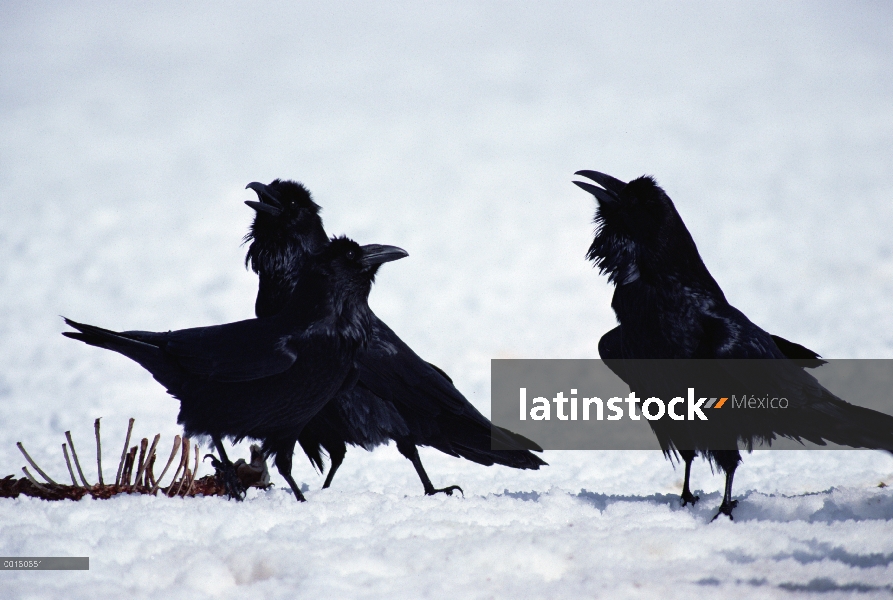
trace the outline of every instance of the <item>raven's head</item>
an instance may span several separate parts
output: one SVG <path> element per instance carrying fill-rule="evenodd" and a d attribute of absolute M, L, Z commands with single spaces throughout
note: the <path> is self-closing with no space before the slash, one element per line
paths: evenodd
<path fill-rule="evenodd" d="M 254 182 L 247 185 L 245 189 L 253 189 L 257 194 L 259 200 L 244 202 L 256 211 L 255 218 L 244 240 L 251 242 L 246 258 L 246 265 L 250 264 L 254 272 L 271 274 L 292 268 L 296 260 L 301 260 L 308 254 L 317 251 L 328 243 L 319 214 L 320 208 L 312 199 L 308 190 L 299 182 L 276 179 L 270 185 Z"/>
<path fill-rule="evenodd" d="M 375 275 L 382 264 L 406 257 L 408 253 L 402 249 L 394 246 L 372 244 L 361 246 L 353 240 L 343 236 L 332 238 L 328 245 L 308 258 L 311 273 L 308 277 L 307 286 L 312 287 L 315 283 L 326 288 L 332 314 L 336 320 L 335 327 L 341 334 L 359 340 L 362 344 L 368 339 L 372 315 L 368 305 L 368 298 Z"/>
<path fill-rule="evenodd" d="M 595 181 L 601 188 L 585 182 L 573 182 L 578 186 L 594 195 L 598 202 L 594 221 L 598 229 L 586 256 L 616 285 L 625 285 L 644 277 L 649 280 L 664 276 L 684 275 L 691 269 L 706 271 L 693 240 L 668 196 L 651 176 L 643 176 L 626 183 L 608 175 L 594 171 L 583 170 L 575 173 Z"/>
<path fill-rule="evenodd" d="M 332 238 L 327 246 L 317 255 L 326 263 L 329 270 L 329 275 L 337 280 L 367 289 L 374 280 L 375 275 L 382 264 L 400 259 L 409 256 L 407 252 L 399 247 L 386 245 L 372 244 L 361 246 L 351 239 L 344 236 Z"/>

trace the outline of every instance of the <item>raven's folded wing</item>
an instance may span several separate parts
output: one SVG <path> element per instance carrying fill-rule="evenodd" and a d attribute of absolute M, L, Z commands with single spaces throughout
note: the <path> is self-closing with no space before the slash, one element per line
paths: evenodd
<path fill-rule="evenodd" d="M 374 393 L 387 401 L 403 406 L 420 415 L 435 416 L 444 411 L 460 414 L 470 410 L 477 412 L 453 385 L 451 379 L 440 369 L 423 360 L 382 321 L 376 319 L 373 323 L 373 338 L 368 348 L 359 356 L 360 381 Z"/>

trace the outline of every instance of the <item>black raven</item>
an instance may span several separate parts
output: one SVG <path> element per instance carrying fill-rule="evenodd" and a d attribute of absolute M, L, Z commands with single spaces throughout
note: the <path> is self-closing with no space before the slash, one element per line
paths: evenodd
<path fill-rule="evenodd" d="M 305 257 L 302 266 L 302 285 L 276 315 L 226 324 L 159 333 L 142 331 L 116 332 L 64 319 L 76 332 L 64 332 L 65 336 L 123 354 L 149 371 L 180 403 L 179 421 L 187 436 L 210 435 L 220 455 L 229 494 L 239 499 L 241 492 L 233 466 L 226 457 L 221 438 L 261 440 L 264 456 L 274 456 L 276 467 L 289 484 L 298 500 L 305 500 L 291 474 L 293 447 L 306 424 L 338 393 L 353 386 L 357 378 L 356 353 L 369 342 L 373 316 L 366 302 L 375 274 L 381 264 L 407 256 L 404 250 L 391 246 L 372 245 L 362 246 L 346 238 L 335 238 L 312 256 Z"/>
<path fill-rule="evenodd" d="M 613 329 L 602 336 L 599 342 L 599 354 L 609 368 L 644 398 L 654 395 L 661 397 L 669 387 L 667 379 L 679 381 L 687 375 L 691 375 L 690 383 L 696 381 L 703 383 L 703 374 L 683 373 L 680 369 L 657 384 L 657 389 L 651 389 L 647 391 L 649 378 L 653 388 L 655 376 L 650 377 L 647 372 L 666 366 L 652 361 L 637 362 L 623 360 L 621 325 Z M 769 335 L 785 357 L 800 367 L 815 368 L 827 363 L 816 353 L 803 346 L 775 335 Z M 692 463 L 697 454 L 695 450 L 674 446 L 674 449 L 685 464 L 683 487 L 681 495 L 682 506 L 697 504 L 699 497 L 690 492 L 690 476 Z M 652 421 L 651 425 L 659 427 L 661 440 L 667 438 L 666 430 L 675 424 L 656 424 Z M 627 358 L 632 358 L 627 352 Z"/>
<path fill-rule="evenodd" d="M 411 461 L 428 495 L 443 492 L 449 495 L 459 487 L 454 485 L 439 489 L 433 486 L 420 460 L 417 446 L 431 446 L 449 455 L 461 457 L 483 465 L 499 464 L 522 469 L 537 469 L 546 463 L 529 451 L 542 449 L 526 438 L 494 426 L 471 405 L 442 370 L 420 358 L 384 323 L 373 315 L 370 342 L 358 356 L 359 378 L 357 385 L 325 406 L 303 430 L 299 442 L 313 464 L 322 472 L 322 449 L 330 456 L 330 466 L 323 488 L 329 486 L 345 455 L 347 443 L 369 450 L 395 439 L 398 450 Z M 259 276 L 259 288 L 255 308 L 258 317 L 276 314 L 304 283 L 299 281 L 300 270 L 288 269 L 328 243 L 319 213 L 320 208 L 301 184 L 277 179 L 270 184 L 252 183 L 246 186 L 256 192 L 259 201 L 246 201 L 257 212 L 245 241 L 251 241 L 245 261 Z M 491 426 L 493 439 L 505 450 L 491 450 Z"/>
<path fill-rule="evenodd" d="M 685 388 L 686 367 L 669 367 L 658 374 L 656 362 L 630 359 L 775 359 L 763 361 L 698 361 L 699 365 L 710 364 L 712 383 L 727 391 L 749 388 L 758 380 L 760 385 L 783 391 L 789 400 L 789 410 L 781 412 L 738 411 L 733 419 L 728 412 L 711 414 L 709 426 L 665 419 L 649 421 L 667 458 L 678 452 L 686 464 L 682 503 L 698 501 L 689 490 L 690 465 L 697 452 L 703 455 L 726 474 L 724 497 L 718 513 L 730 516 L 737 503 L 732 497 L 732 481 L 741 457 L 738 442 L 752 449 L 754 442 L 771 442 L 777 435 L 822 444 L 828 441 L 836 444 L 893 451 L 893 417 L 846 403 L 824 388 L 804 370 L 824 364 L 815 352 L 762 330 L 726 301 L 724 294 L 705 266 L 693 240 L 668 195 L 647 175 L 626 183 L 596 171 L 577 171 L 600 185 L 574 181 L 599 201 L 595 216 L 597 230 L 587 256 L 615 286 L 612 306 L 620 325 L 600 338 L 599 352 L 610 368 L 644 398 L 673 386 Z M 743 377 L 747 364 L 760 366 Z"/>

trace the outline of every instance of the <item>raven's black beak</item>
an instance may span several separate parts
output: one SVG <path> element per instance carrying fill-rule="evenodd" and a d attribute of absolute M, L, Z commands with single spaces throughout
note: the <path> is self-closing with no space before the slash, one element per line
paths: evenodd
<path fill-rule="evenodd" d="M 399 247 L 375 244 L 370 244 L 362 246 L 363 254 L 362 262 L 367 266 L 371 266 L 393 261 L 409 256 L 407 252 Z"/>
<path fill-rule="evenodd" d="M 257 211 L 262 212 L 266 212 L 270 214 L 275 217 L 279 216 L 282 212 L 281 209 L 275 207 L 261 202 L 253 201 L 245 201 L 245 204 Z"/>
<path fill-rule="evenodd" d="M 254 201 L 245 201 L 245 204 L 257 211 L 262 211 L 270 214 L 275 217 L 281 214 L 283 205 L 276 195 L 264 184 L 257 182 L 247 184 L 246 189 L 253 189 L 257 194 L 260 202 Z"/>
<path fill-rule="evenodd" d="M 580 175 L 588 178 L 594 181 L 606 189 L 617 194 L 628 184 L 608 175 L 596 171 L 586 170 L 576 171 L 575 175 Z"/>
<path fill-rule="evenodd" d="M 587 170 L 582 170 L 575 173 L 575 175 L 580 175 L 591 179 L 602 186 L 602 188 L 594 186 L 590 183 L 574 181 L 573 183 L 582 189 L 594 195 L 599 202 L 605 204 L 611 204 L 616 203 L 619 199 L 618 194 L 627 184 L 613 177 L 599 172 Z"/>

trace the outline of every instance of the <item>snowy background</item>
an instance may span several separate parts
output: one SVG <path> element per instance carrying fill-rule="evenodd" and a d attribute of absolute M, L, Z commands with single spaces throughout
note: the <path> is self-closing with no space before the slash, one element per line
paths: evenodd
<path fill-rule="evenodd" d="M 833 358 L 893 358 L 893 11 L 888 3 L 520 3 L 471 1 L 443 3 L 115 3 L 5 2 L 0 7 L 0 475 L 22 474 L 18 440 L 53 477 L 67 478 L 60 447 L 67 429 L 88 457 L 94 417 L 103 416 L 107 474 L 114 469 L 128 418 L 136 417 L 135 436 L 176 435 L 177 403 L 139 367 L 123 357 L 63 339 L 61 315 L 111 328 L 173 329 L 252 317 L 256 278 L 243 268 L 241 238 L 251 220 L 246 183 L 284 177 L 304 181 L 322 206 L 328 232 L 407 248 L 411 258 L 384 267 L 370 298 L 373 307 L 420 355 L 444 368 L 473 403 L 488 414 L 490 358 L 592 358 L 600 335 L 614 325 L 609 286 L 583 258 L 592 236 L 593 199 L 570 183 L 576 169 L 597 169 L 624 179 L 653 173 L 669 193 L 730 301 L 763 327 Z M 747 457 L 736 478 L 737 520 L 708 523 L 719 503 L 722 478 L 697 461 L 692 482 L 703 498 L 694 510 L 677 507 L 682 474 L 655 452 L 546 452 L 549 467 L 535 473 L 486 468 L 423 449 L 422 458 L 436 485 L 461 484 L 466 497 L 426 497 L 410 464 L 392 447 L 350 452 L 330 491 L 300 454 L 294 476 L 309 486 L 308 503 L 299 506 L 279 485 L 240 504 L 216 498 L 183 501 L 141 497 L 51 503 L 29 499 L 0 500 L 0 556 L 90 555 L 89 572 L 0 572 L 0 597 L 361 597 L 725 597 L 889 595 L 893 581 L 893 487 L 893 457 L 870 451 L 760 453 Z"/>

